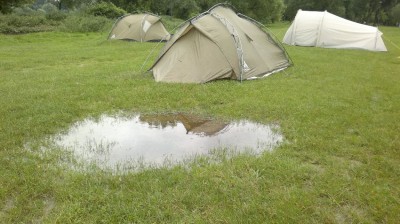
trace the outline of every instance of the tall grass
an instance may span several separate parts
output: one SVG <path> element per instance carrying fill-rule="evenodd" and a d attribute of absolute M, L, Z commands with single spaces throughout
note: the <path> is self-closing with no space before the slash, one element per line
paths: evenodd
<path fill-rule="evenodd" d="M 106 41 L 107 33 L 39 33 L 14 36 L 0 35 L 0 202 L 0 223 L 54 222 L 67 223 L 174 223 L 178 222 L 231 223 L 397 223 L 400 219 L 400 180 L 397 176 L 400 172 L 399 135 L 400 99 L 400 50 L 394 47 L 400 45 L 400 29 L 381 27 L 384 34 L 393 44 L 386 41 L 389 51 L 385 53 L 286 46 L 295 66 L 288 70 L 263 79 L 240 83 L 235 81 L 217 81 L 201 85 L 155 83 L 150 74 L 138 71 L 155 44 L 118 41 Z M 104 113 L 114 113 L 118 111 L 143 112 L 186 111 L 228 119 L 249 119 L 264 123 L 274 122 L 280 125 L 287 142 L 272 153 L 266 153 L 259 157 L 244 155 L 224 160 L 216 165 L 200 160 L 189 169 L 180 166 L 170 169 L 152 169 L 137 173 L 114 175 L 94 168 L 91 172 L 78 172 L 62 165 L 62 161 L 70 158 L 64 152 L 56 150 L 45 155 L 39 154 L 44 139 L 65 129 L 75 122 L 90 116 L 97 117 Z M 270 27 L 281 39 L 287 25 Z"/>

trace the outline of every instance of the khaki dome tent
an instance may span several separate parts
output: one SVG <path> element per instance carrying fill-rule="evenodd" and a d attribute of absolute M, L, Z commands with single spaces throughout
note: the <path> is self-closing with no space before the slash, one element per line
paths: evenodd
<path fill-rule="evenodd" d="M 287 31 L 282 42 L 290 45 L 307 46 L 311 46 L 327 48 L 343 48 L 362 49 L 374 51 L 387 51 L 384 43 L 381 37 L 382 33 L 375 27 L 361 24 L 339 17 L 328 12 L 306 11 L 299 10 L 296 15 L 292 24 Z"/>
<path fill-rule="evenodd" d="M 149 14 L 129 14 L 119 18 L 114 24 L 107 39 L 133 40 L 141 42 L 154 41 L 160 41 L 169 40 L 170 35 L 165 28 L 161 21 L 161 18 L 155 15 Z"/>
<path fill-rule="evenodd" d="M 203 83 L 217 79 L 230 79 L 243 80 L 268 75 L 288 67 L 291 63 L 283 47 L 267 33 L 261 29 L 258 23 L 242 15 L 237 15 L 228 5 L 220 4 L 190 20 L 183 24 L 170 40 L 166 43 L 154 65 L 150 68 L 156 81 L 168 82 L 191 83 Z"/>

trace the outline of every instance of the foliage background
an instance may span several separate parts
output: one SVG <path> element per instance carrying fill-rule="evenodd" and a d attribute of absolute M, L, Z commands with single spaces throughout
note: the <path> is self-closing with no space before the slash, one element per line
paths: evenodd
<path fill-rule="evenodd" d="M 225 2 L 234 6 L 239 12 L 255 19 L 263 23 L 272 23 L 283 20 L 289 21 L 293 20 L 297 10 L 315 10 L 322 11 L 327 10 L 332 13 L 337 15 L 357 22 L 375 25 L 399 25 L 400 21 L 400 0 L 293 0 L 230 0 Z M 52 4 L 61 11 L 66 12 L 72 12 L 81 11 L 98 16 L 104 16 L 110 18 L 125 13 L 133 13 L 143 11 L 148 11 L 162 15 L 166 15 L 183 19 L 187 19 L 196 15 L 223 1 L 219 0 L 0 0 L 0 13 L 7 14 L 18 11 L 21 7 L 27 9 L 36 10 L 41 9 L 44 5 Z M 94 7 L 97 7 L 94 14 L 91 10 Z"/>

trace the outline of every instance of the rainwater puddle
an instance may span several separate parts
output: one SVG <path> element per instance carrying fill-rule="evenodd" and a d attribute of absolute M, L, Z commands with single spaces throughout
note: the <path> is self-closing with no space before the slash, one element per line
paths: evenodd
<path fill-rule="evenodd" d="M 87 119 L 72 126 L 66 133 L 58 135 L 55 139 L 55 144 L 66 150 L 70 150 L 77 158 L 90 163 L 94 163 L 101 168 L 114 169 L 121 166 L 132 167 L 132 163 L 140 163 L 142 167 L 162 166 L 166 164 L 172 165 L 182 162 L 199 155 L 208 156 L 212 150 L 228 148 L 236 152 L 250 151 L 256 154 L 271 150 L 283 141 L 283 137 L 277 132 L 278 127 L 254 123 L 246 120 L 226 122 L 203 118 L 190 114 L 158 114 L 156 115 L 136 115 L 127 117 L 115 116 L 103 116 L 98 119 Z"/>

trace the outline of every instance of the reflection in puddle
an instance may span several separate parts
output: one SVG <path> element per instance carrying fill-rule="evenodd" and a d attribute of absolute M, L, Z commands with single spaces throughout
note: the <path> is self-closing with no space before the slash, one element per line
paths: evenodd
<path fill-rule="evenodd" d="M 226 122 L 210 119 L 205 119 L 189 114 L 165 114 L 163 115 L 137 115 L 130 117 L 119 117 L 103 116 L 98 120 L 88 119 L 76 124 L 64 135 L 59 135 L 55 141 L 57 145 L 70 150 L 78 157 L 88 162 L 95 162 L 99 167 L 111 168 L 131 162 L 138 162 L 144 165 L 165 165 L 166 160 L 172 164 L 180 162 L 196 155 L 207 155 L 210 150 L 217 148 L 228 148 L 238 151 L 251 150 L 257 154 L 265 150 L 271 150 L 284 140 L 282 136 L 274 131 L 275 127 L 254 123 L 248 121 Z"/>

